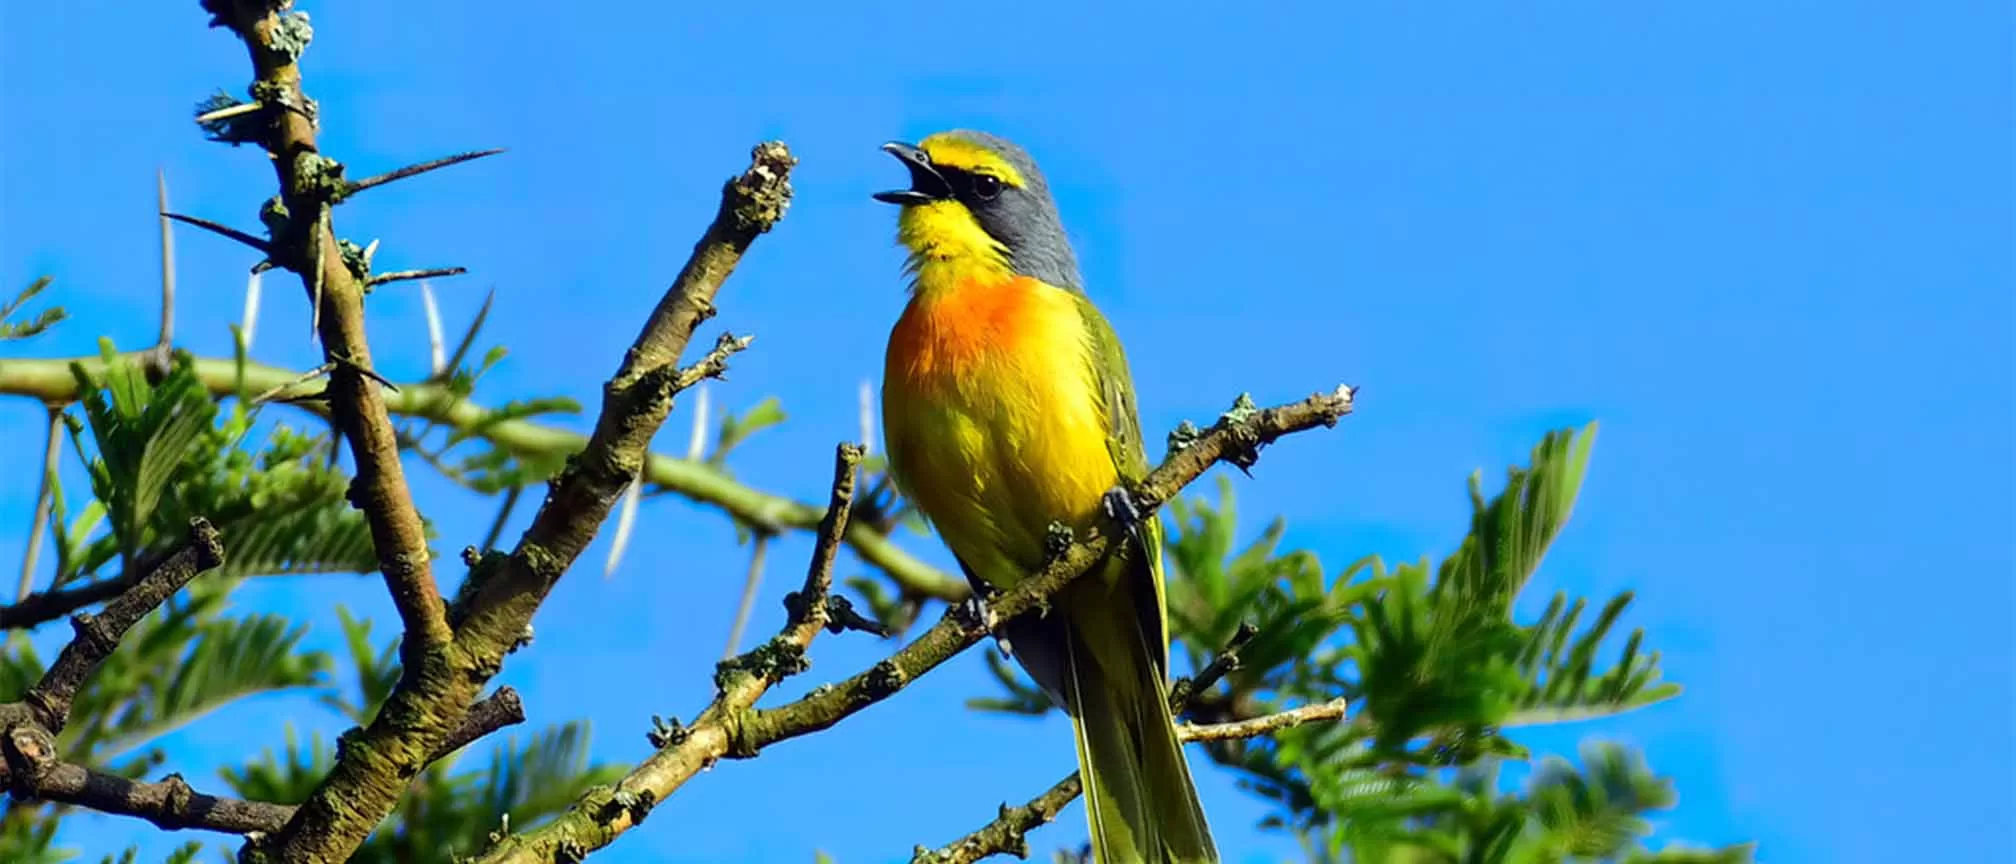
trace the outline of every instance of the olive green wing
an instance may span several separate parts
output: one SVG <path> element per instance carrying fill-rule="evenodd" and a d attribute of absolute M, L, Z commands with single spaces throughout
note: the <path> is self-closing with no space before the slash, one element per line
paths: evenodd
<path fill-rule="evenodd" d="M 1082 294 L 1075 296 L 1083 319 L 1096 394 L 1107 428 L 1107 447 L 1121 481 L 1130 485 L 1146 477 L 1150 469 L 1146 458 L 1130 371 L 1121 343 L 1102 313 Z M 1132 559 L 1146 566 L 1130 566 L 1130 572 L 1152 584 L 1152 591 L 1136 591 L 1134 595 L 1146 634 L 1152 640 L 1165 683 L 1169 672 L 1166 602 L 1162 556 L 1163 527 L 1158 517 L 1148 513 L 1139 526 L 1138 541 Z"/>

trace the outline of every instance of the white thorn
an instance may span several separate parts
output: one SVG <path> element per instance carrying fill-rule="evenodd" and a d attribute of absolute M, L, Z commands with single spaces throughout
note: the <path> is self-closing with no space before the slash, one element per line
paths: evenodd
<path fill-rule="evenodd" d="M 251 349 L 256 325 L 260 309 L 262 274 L 255 271 L 249 276 L 246 289 L 244 308 L 241 327 L 245 350 L 249 353 Z"/>
<path fill-rule="evenodd" d="M 640 466 L 639 474 L 633 478 L 620 505 L 619 518 L 604 571 L 604 580 L 611 578 L 623 555 L 633 530 L 638 509 L 645 472 L 649 457 L 647 452 L 644 464 Z"/>
<path fill-rule="evenodd" d="M 874 453 L 875 425 L 873 398 L 871 384 L 867 379 L 863 379 L 859 386 L 859 408 L 860 440 L 863 450 L 862 454 L 864 458 Z"/>
<path fill-rule="evenodd" d="M 710 404 L 708 384 L 703 380 L 696 388 L 694 417 L 686 457 L 688 461 L 698 461 L 704 456 Z"/>
<path fill-rule="evenodd" d="M 263 109 L 263 104 L 256 102 L 249 102 L 229 106 L 201 114 L 195 117 L 195 123 L 202 124 L 212 122 L 254 112 Z"/>
<path fill-rule="evenodd" d="M 445 348 L 441 321 L 435 297 L 428 280 L 419 280 L 429 339 L 431 373 L 437 375 L 443 372 L 445 365 Z"/>
<path fill-rule="evenodd" d="M 374 238 L 362 251 L 361 256 L 366 270 L 368 271 L 372 260 L 380 244 L 380 239 Z"/>
<path fill-rule="evenodd" d="M 159 344 L 165 349 L 173 339 L 176 296 L 176 275 L 174 235 L 171 221 L 165 214 L 169 211 L 168 194 L 165 178 L 165 169 L 157 167 L 157 215 L 160 231 L 160 243 L 162 302 L 159 336 Z"/>

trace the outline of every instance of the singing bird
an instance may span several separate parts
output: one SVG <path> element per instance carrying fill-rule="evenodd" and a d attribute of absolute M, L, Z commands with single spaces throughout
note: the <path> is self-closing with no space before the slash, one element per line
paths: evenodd
<path fill-rule="evenodd" d="M 1010 587 L 1041 569 L 1053 523 L 1083 532 L 1104 512 L 1130 520 L 1132 548 L 1068 585 L 1045 614 L 1016 620 L 1003 633 L 1015 659 L 1072 718 L 1095 859 L 1106 864 L 1217 862 L 1217 856 L 1166 702 L 1169 657 L 1159 521 L 1135 513 L 1123 485 L 1148 473 L 1127 361 L 1112 327 L 1087 297 L 1075 257 L 1043 176 L 1023 149 L 990 133 L 956 130 L 882 147 L 907 167 L 912 188 L 875 194 L 878 200 L 900 205 L 898 241 L 907 250 L 911 297 L 888 340 L 883 388 L 884 431 L 890 468 L 898 488 L 937 529 L 979 594 Z"/>

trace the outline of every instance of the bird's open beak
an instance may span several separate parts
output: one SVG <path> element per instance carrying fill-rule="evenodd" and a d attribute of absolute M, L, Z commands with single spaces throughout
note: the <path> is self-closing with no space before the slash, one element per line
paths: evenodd
<path fill-rule="evenodd" d="M 952 197 L 952 191 L 949 185 L 931 164 L 929 157 L 922 149 L 910 144 L 892 141 L 883 145 L 881 149 L 891 154 L 908 168 L 911 178 L 911 188 L 907 190 L 897 190 L 874 193 L 875 200 L 903 205 L 923 204 Z"/>

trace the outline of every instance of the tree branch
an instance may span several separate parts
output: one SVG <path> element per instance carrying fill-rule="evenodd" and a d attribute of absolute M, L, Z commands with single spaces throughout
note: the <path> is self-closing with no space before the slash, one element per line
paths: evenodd
<path fill-rule="evenodd" d="M 777 637 L 749 652 L 723 661 L 716 670 L 717 696 L 690 727 L 674 727 L 652 736 L 660 751 L 611 788 L 599 786 L 561 817 L 531 832 L 505 838 L 478 859 L 478 864 L 540 864 L 570 855 L 575 859 L 611 843 L 617 836 L 641 823 L 653 805 L 723 754 L 716 749 L 734 737 L 732 729 L 774 683 L 809 667 L 805 653 L 821 628 L 838 632 L 829 603 L 835 561 L 853 504 L 855 475 L 865 449 L 856 444 L 841 444 L 837 451 L 829 506 L 818 531 L 803 587 L 786 598 L 788 621 Z"/>
<path fill-rule="evenodd" d="M 436 761 L 499 729 L 523 723 L 526 718 L 522 698 L 515 688 L 503 686 L 488 697 L 471 705 L 461 725 L 433 750 L 429 762 Z"/>
<path fill-rule="evenodd" d="M 31 725 L 39 727 L 52 736 L 63 731 L 75 695 L 99 664 L 113 651 L 128 629 L 200 573 L 219 566 L 224 558 L 216 530 L 204 519 L 192 520 L 187 539 L 96 615 L 81 613 L 72 618 L 75 635 L 40 679 L 17 702 L 0 705 L 0 729 Z"/>
<path fill-rule="evenodd" d="M 349 442 L 356 467 L 349 495 L 369 526 L 380 570 L 405 628 L 402 649 L 408 670 L 421 668 L 420 655 L 442 651 L 451 639 L 442 598 L 434 579 L 422 522 L 407 487 L 391 420 L 372 375 L 363 303 L 366 287 L 347 262 L 331 226 L 328 209 L 344 190 L 340 165 L 318 154 L 315 122 L 308 110 L 270 111 L 262 143 L 272 158 L 287 218 L 273 225 L 270 259 L 298 273 L 312 302 L 326 361 L 339 363 L 328 378 L 329 405 L 336 424 Z M 303 14 L 286 11 L 290 4 L 251 0 L 206 0 L 203 6 L 238 36 L 248 50 L 254 72 L 257 101 L 295 107 L 309 104 L 296 62 L 312 37 Z"/>
<path fill-rule="evenodd" d="M 226 798 L 195 792 L 179 774 L 171 774 L 161 782 L 141 782 L 54 759 L 54 740 L 34 727 L 17 727 L 1 743 L 13 776 L 8 789 L 18 800 L 39 799 L 90 808 L 105 813 L 143 818 L 164 830 L 196 829 L 235 834 L 278 831 L 295 809 L 291 806 Z"/>
<path fill-rule="evenodd" d="M 271 833 L 281 830 L 296 811 L 296 806 L 235 799 L 195 792 L 178 773 L 157 782 L 141 782 L 56 759 L 56 740 L 39 726 L 21 725 L 8 729 L 0 747 L 6 761 L 0 765 L 0 783 L 20 800 L 40 799 L 93 809 L 104 813 L 142 818 L 164 830 L 202 830 L 233 834 Z M 525 721 L 522 701 L 514 689 L 505 686 L 472 707 L 466 722 L 434 753 L 433 762 L 496 730 Z"/>
<path fill-rule="evenodd" d="M 997 854 L 1013 854 L 1026 859 L 1030 852 L 1026 837 L 1027 832 L 1050 822 L 1083 791 L 1080 776 L 1076 771 L 1023 805 L 1002 804 L 996 819 L 979 829 L 937 850 L 916 849 L 910 864 L 969 864 Z M 1177 730 L 1180 741 L 1217 741 L 1258 737 L 1303 724 L 1339 720 L 1347 714 L 1346 701 L 1342 698 L 1242 721 L 1220 724 L 1178 724 Z"/>
<path fill-rule="evenodd" d="M 117 577 L 102 579 L 79 586 L 33 593 L 15 603 L 0 607 L 0 630 L 29 629 L 68 614 L 85 606 L 94 604 L 118 595 L 137 581 L 137 573 L 123 573 Z"/>
<path fill-rule="evenodd" d="M 1048 598 L 1115 549 L 1114 532 L 1102 530 L 1070 544 L 1037 575 L 988 601 L 984 619 L 963 607 L 950 608 L 940 622 L 886 660 L 835 685 L 821 686 L 794 702 L 770 710 L 753 707 L 775 674 L 750 674 L 746 669 L 767 652 L 774 656 L 760 664 L 769 671 L 783 663 L 793 672 L 804 667 L 803 645 L 791 637 L 807 625 L 795 619 L 785 636 L 723 665 L 717 675 L 718 695 L 690 727 L 676 728 L 654 739 L 661 748 L 612 789 L 595 789 L 564 816 L 528 834 L 511 838 L 479 859 L 482 864 L 529 864 L 551 860 L 559 851 L 581 857 L 638 824 L 651 807 L 722 758 L 749 758 L 776 742 L 821 731 L 890 696 L 1019 615 L 1045 607 Z M 1334 423 L 1352 411 L 1352 388 L 1344 387 L 1268 410 L 1236 410 L 1174 452 L 1131 492 L 1144 519 L 1221 459 L 1248 466 L 1259 449 L 1285 435 Z M 822 525 L 821 555 L 832 552 Z"/>
<path fill-rule="evenodd" d="M 718 509 L 754 527 L 778 532 L 815 529 L 824 511 L 815 505 L 766 493 L 737 482 L 703 460 L 653 453 L 648 456 L 642 478 L 644 482 Z M 438 383 L 400 383 L 398 392 L 381 394 L 393 414 L 419 418 L 483 438 L 506 452 L 523 457 L 570 455 L 582 451 L 587 437 L 520 419 L 496 420 L 492 410 L 458 397 Z M 951 603 L 965 599 L 970 592 L 963 578 L 925 564 L 871 526 L 858 520 L 851 523 L 845 540 L 862 561 L 888 574 L 905 591 Z M 96 376 L 105 366 L 101 355 L 30 360 L 0 358 L 0 393 L 60 404 L 78 398 L 77 383 L 69 368 L 74 362 Z M 277 399 L 311 390 L 300 372 L 249 362 L 244 365 L 245 392 L 272 392 Z M 193 372 L 213 397 L 224 398 L 237 394 L 237 364 L 230 358 L 195 358 Z M 298 409 L 314 411 L 320 406 L 297 403 Z M 141 353 L 124 355 L 138 361 Z"/>
<path fill-rule="evenodd" d="M 224 554 L 217 532 L 206 520 L 194 519 L 185 542 L 147 567 L 147 572 L 122 590 L 99 615 L 79 614 L 72 619 L 75 634 L 43 676 L 16 701 L 0 705 L 0 783 L 15 800 L 50 799 L 148 818 L 163 827 L 190 827 L 212 818 L 234 826 L 248 819 L 262 806 L 231 802 L 220 810 L 207 795 L 199 802 L 178 776 L 162 784 L 140 784 L 58 760 L 57 736 L 66 728 L 74 697 L 130 628 L 199 574 L 222 565 Z"/>
<path fill-rule="evenodd" d="M 637 477 L 650 441 L 668 414 L 674 394 L 703 377 L 718 374 L 727 356 L 747 345 L 747 339 L 723 338 L 704 360 L 682 370 L 676 364 L 699 324 L 714 311 L 713 298 L 748 247 L 782 217 L 791 195 L 787 177 L 796 161 L 781 143 L 769 142 L 754 148 L 750 169 L 725 184 L 717 216 L 605 388 L 603 408 L 589 441 L 554 480 L 535 518 L 510 556 L 481 563 L 472 571 L 454 610 L 453 639 L 448 651 L 428 654 L 406 671 L 372 724 L 353 737 L 327 778 L 280 832 L 258 844 L 253 857 L 290 862 L 337 862 L 347 857 L 396 803 L 410 778 L 425 764 L 426 756 L 462 719 L 477 690 L 500 669 L 504 656 L 518 644 L 539 604 L 591 540 L 625 486 Z"/>

